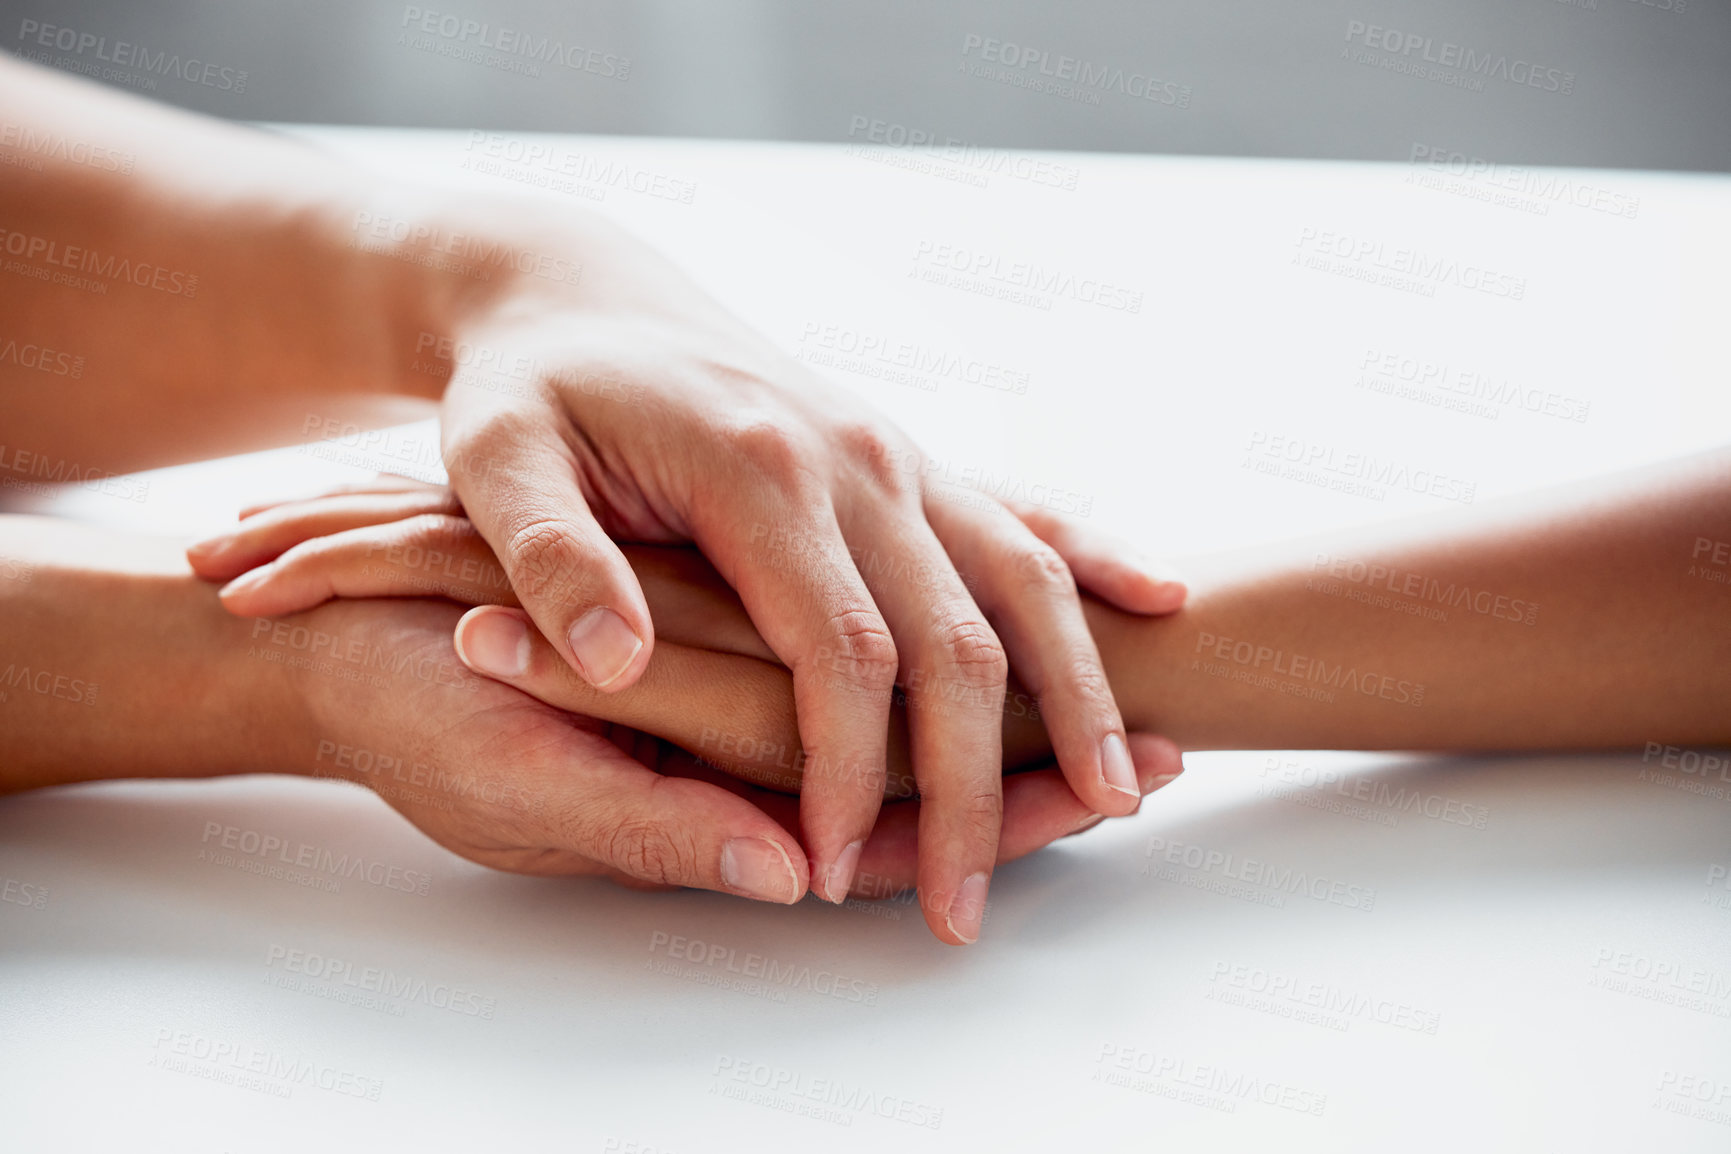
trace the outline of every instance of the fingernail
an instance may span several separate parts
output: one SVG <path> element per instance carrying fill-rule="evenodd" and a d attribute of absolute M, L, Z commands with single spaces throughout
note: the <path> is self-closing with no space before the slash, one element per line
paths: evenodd
<path fill-rule="evenodd" d="M 226 597 L 248 593 L 263 585 L 271 574 L 272 565 L 265 565 L 251 570 L 226 584 L 220 591 L 219 596 Z"/>
<path fill-rule="evenodd" d="M 1089 814 L 1080 819 L 1074 827 L 1071 833 L 1079 833 L 1094 827 L 1106 819 L 1104 814 Z"/>
<path fill-rule="evenodd" d="M 1148 792 L 1151 793 L 1169 784 L 1181 775 L 1178 773 L 1170 773 L 1154 777 L 1149 783 Z"/>
<path fill-rule="evenodd" d="M 1106 785 L 1114 790 L 1136 798 L 1141 796 L 1133 764 L 1124 740 L 1119 734 L 1108 734 L 1102 744 L 1102 777 Z"/>
<path fill-rule="evenodd" d="M 1134 565 L 1151 583 L 1150 592 L 1154 600 L 1150 609 L 1154 612 L 1170 612 L 1182 607 L 1188 596 L 1187 583 L 1182 573 L 1166 562 L 1140 557 Z"/>
<path fill-rule="evenodd" d="M 570 630 L 569 643 L 584 678 L 597 688 L 604 688 L 625 672 L 643 645 L 643 641 L 617 613 L 605 607 L 596 607 L 583 616 Z"/>
<path fill-rule="evenodd" d="M 1170 580 L 1157 582 L 1153 591 L 1158 604 L 1170 611 L 1181 608 L 1188 597 L 1188 587 L 1183 581 Z"/>
<path fill-rule="evenodd" d="M 1181 586 L 1185 585 L 1185 579 L 1180 570 L 1163 560 L 1156 560 L 1145 557 L 1138 557 L 1135 562 L 1136 567 L 1158 585 L 1171 584 Z"/>
<path fill-rule="evenodd" d="M 743 837 L 729 840 L 723 845 L 720 865 L 723 882 L 730 889 L 745 896 L 781 904 L 791 904 L 799 898 L 798 879 L 787 854 L 779 844 L 761 837 Z"/>
<path fill-rule="evenodd" d="M 233 543 L 234 537 L 232 533 L 224 531 L 188 545 L 186 551 L 190 555 L 195 555 L 201 558 L 207 559 L 221 553 Z"/>
<path fill-rule="evenodd" d="M 475 615 L 456 634 L 455 643 L 459 658 L 474 672 L 498 678 L 520 677 L 528 668 L 531 642 L 527 628 L 521 619 L 508 612 L 494 612 Z"/>
<path fill-rule="evenodd" d="M 978 941 L 990 876 L 983 871 L 970 876 L 963 882 L 951 904 L 946 923 L 951 933 L 967 945 Z"/>
<path fill-rule="evenodd" d="M 848 845 L 825 871 L 823 884 L 819 894 L 824 900 L 837 904 L 844 902 L 851 889 L 863 848 L 863 841 L 856 840 Z"/>

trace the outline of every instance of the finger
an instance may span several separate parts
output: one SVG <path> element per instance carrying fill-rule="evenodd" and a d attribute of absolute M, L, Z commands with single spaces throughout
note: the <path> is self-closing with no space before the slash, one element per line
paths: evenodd
<path fill-rule="evenodd" d="M 1181 608 L 1188 594 L 1182 578 L 1166 564 L 1145 558 L 1126 542 L 1035 506 L 1006 501 L 1006 505 L 1027 528 L 1059 554 L 1068 565 L 1078 585 L 1126 612 L 1150 615 L 1167 615 Z"/>
<path fill-rule="evenodd" d="M 1001 865 L 1040 850 L 1053 842 L 1084 831 L 1106 820 L 1076 797 L 1057 768 L 1052 768 L 1012 774 L 1003 779 L 1003 823 L 996 863 Z M 860 871 L 851 896 L 868 899 L 890 898 L 916 885 L 918 802 L 889 803 L 863 853 Z M 1142 795 L 1146 796 L 1168 785 L 1183 771 L 1177 747 L 1164 737 L 1132 733 L 1129 743 Z M 766 812 L 774 813 L 773 805 L 765 805 Z"/>
<path fill-rule="evenodd" d="M 629 545 L 621 547 L 641 586 L 659 639 L 684 645 L 749 656 L 779 664 L 779 660 L 760 635 L 739 598 L 697 549 L 684 546 L 653 546 Z"/>
<path fill-rule="evenodd" d="M 337 532 L 298 543 L 269 564 L 250 570 L 224 587 L 219 595 L 226 610 L 239 616 L 272 617 L 309 609 L 333 598 L 412 597 L 443 596 L 467 605 L 485 604 L 518 605 L 518 601 L 488 545 L 468 519 L 441 513 L 424 513 L 401 520 Z"/>
<path fill-rule="evenodd" d="M 454 641 L 459 658 L 474 672 L 498 680 L 560 709 L 606 720 L 662 738 L 721 768 L 759 784 L 792 793 L 799 791 L 806 761 L 800 754 L 799 732 L 788 670 L 753 658 L 693 649 L 664 641 L 636 686 L 614 694 L 598 691 L 574 672 L 520 610 L 481 606 L 465 615 L 457 625 Z"/>
<path fill-rule="evenodd" d="M 642 678 L 632 689 L 609 695 L 594 690 L 566 665 L 523 613 L 481 609 L 459 620 L 454 641 L 459 656 L 472 671 L 506 683 L 557 708 L 603 720 L 628 732 L 651 734 L 736 777 L 797 797 L 819 776 L 802 747 L 791 672 L 778 662 L 680 642 L 664 637 Z M 908 758 L 908 728 L 904 709 L 896 708 L 889 720 L 884 798 L 912 797 L 916 789 Z M 652 606 L 656 606 L 656 580 L 645 582 Z"/>
<path fill-rule="evenodd" d="M 966 587 L 939 539 L 911 499 L 849 519 L 849 540 L 856 545 L 859 566 L 895 640 L 906 699 L 913 768 L 922 801 L 919 836 L 921 904 L 932 932 L 951 945 L 975 942 L 997 851 L 1002 819 L 1002 730 L 1009 663 L 1004 647 Z"/>
<path fill-rule="evenodd" d="M 422 514 L 461 515 L 462 509 L 449 489 L 425 488 L 414 491 L 331 495 L 278 505 L 226 530 L 187 547 L 187 558 L 195 573 L 206 580 L 229 580 L 272 560 L 300 542 L 369 525 L 391 522 Z"/>
<path fill-rule="evenodd" d="M 270 509 L 295 501 L 316 499 L 320 497 L 353 494 L 393 493 L 423 490 L 446 490 L 448 487 L 395 474 L 381 473 L 369 481 L 344 483 L 322 491 L 309 498 L 288 498 L 257 503 L 243 507 L 238 514 L 239 519 L 244 520 Z"/>
<path fill-rule="evenodd" d="M 577 772 L 567 763 L 542 768 L 540 785 L 549 801 L 543 841 L 554 848 L 600 864 L 641 883 L 709 889 L 780 904 L 794 904 L 805 894 L 809 877 L 806 859 L 792 835 L 763 811 L 737 795 L 706 782 L 658 775 L 605 739 L 585 733 L 587 749 Z M 581 862 L 572 861 L 574 871 L 584 872 Z"/>
<path fill-rule="evenodd" d="M 471 519 L 494 550 L 523 606 L 558 652 L 590 685 L 605 691 L 620 691 L 634 684 L 648 662 L 653 643 L 651 618 L 638 582 L 616 544 L 607 536 L 592 514 L 578 480 L 578 465 L 572 450 L 552 431 L 562 418 L 549 411 L 539 424 L 513 417 L 508 425 L 495 421 L 476 439 L 455 449 L 451 480 Z"/>
<path fill-rule="evenodd" d="M 1060 556 L 1003 508 L 991 504 L 979 507 L 932 500 L 927 514 L 947 553 L 970 578 L 977 600 L 1002 636 L 1018 678 L 1036 700 L 1059 765 L 1077 796 L 1097 813 L 1116 816 L 1134 812 L 1140 796 L 1120 714 L 1068 567 Z"/>
<path fill-rule="evenodd" d="M 874 824 L 884 790 L 890 709 L 897 668 L 897 649 L 891 633 L 851 558 L 827 497 L 801 491 L 799 476 L 764 475 L 749 485 L 742 483 L 693 517 L 700 547 L 739 594 L 755 626 L 776 655 L 792 670 L 799 734 L 805 752 L 799 824 L 813 871 L 813 893 L 829 901 L 845 900 L 863 845 Z"/>
<path fill-rule="evenodd" d="M 239 553 L 262 553 L 285 541 L 292 544 L 271 562 L 241 574 L 222 591 L 224 606 L 242 616 L 277 616 L 310 608 L 332 597 L 445 596 L 464 604 L 520 604 L 493 552 L 466 518 L 433 511 L 460 508 L 448 489 L 422 485 L 418 491 L 445 493 L 448 501 L 361 506 L 332 502 L 331 495 L 286 507 L 266 520 L 284 519 L 283 525 L 260 525 L 256 532 L 275 538 L 267 547 L 247 542 L 252 526 L 241 527 Z M 621 549 L 636 575 L 659 633 L 668 640 L 695 647 L 776 660 L 732 591 L 697 550 L 688 547 L 626 546 Z M 221 580 L 229 566 L 204 566 L 203 576 Z"/>

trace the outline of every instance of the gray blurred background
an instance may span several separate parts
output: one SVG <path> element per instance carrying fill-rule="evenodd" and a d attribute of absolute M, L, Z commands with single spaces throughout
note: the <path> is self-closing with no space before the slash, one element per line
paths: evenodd
<path fill-rule="evenodd" d="M 378 0 L 0 0 L 0 43 L 8 50 L 186 107 L 236 119 L 816 141 L 953 139 L 978 146 L 1406 161 L 1417 146 L 1502 162 L 1731 171 L 1731 0 L 1080 0 L 808 0 L 430 0 L 414 5 Z"/>

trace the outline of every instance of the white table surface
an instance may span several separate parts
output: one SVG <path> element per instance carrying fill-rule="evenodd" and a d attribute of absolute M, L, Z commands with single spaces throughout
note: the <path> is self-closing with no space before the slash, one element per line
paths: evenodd
<path fill-rule="evenodd" d="M 0 1146 L 8 1150 L 306 1151 L 311 1149 L 631 1151 L 1193 1149 L 1725 1151 L 1731 1134 L 1731 770 L 1681 773 L 1635 755 L 1460 758 L 1328 753 L 1191 755 L 1186 776 L 1130 818 L 998 871 L 983 942 L 964 951 L 938 945 L 910 906 L 769 908 L 710 894 L 655 895 L 493 873 L 445 853 L 360 789 L 279 778 L 70 788 L 0 802 Z M 953 159 L 830 147 L 533 137 L 551 150 L 553 194 L 603 208 L 665 247 L 752 322 L 887 410 L 952 469 L 1053 499 L 1166 555 L 1242 545 L 1453 505 L 1398 483 L 1356 494 L 1254 468 L 1272 446 L 1299 441 L 1336 463 L 1367 453 L 1413 476 L 1443 475 L 1474 500 L 1715 445 L 1731 425 L 1724 336 L 1731 180 L 1658 174 L 1501 170 L 1462 181 L 1416 166 L 1045 155 L 1040 171 L 994 154 Z M 429 426 L 151 474 L 142 503 L 78 490 L 51 503 L 65 515 L 171 533 L 204 532 L 252 497 L 297 492 L 384 468 L 427 473 Z M 543 178 L 464 134 L 304 130 L 370 163 L 507 188 Z M 308 887 L 271 874 L 263 854 L 220 849 L 224 828 L 367 861 L 363 874 Z M 1133 314 L 1054 292 L 1030 304 L 994 298 L 1020 261 L 1141 295 Z M 1250 860 L 1342 886 L 1340 902 L 1223 881 Z M 944 247 L 982 255 L 1000 271 L 960 287 L 920 278 Z M 1399 395 L 1360 382 L 1386 354 L 1447 367 Z M 1365 283 L 1413 254 L 1456 266 L 1428 282 Z M 1477 377 L 1503 389 L 1477 411 L 1439 405 Z M 884 370 L 910 354 L 954 369 L 892 384 Z M 864 338 L 889 353 L 835 364 L 836 347 Z M 370 883 L 393 866 L 425 893 Z M 975 363 L 1022 392 L 969 383 Z M 1489 268 L 1500 296 L 1463 286 Z"/>

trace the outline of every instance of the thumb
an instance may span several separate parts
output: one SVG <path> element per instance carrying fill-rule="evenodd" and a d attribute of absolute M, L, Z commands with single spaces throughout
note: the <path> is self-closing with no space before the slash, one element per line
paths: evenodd
<path fill-rule="evenodd" d="M 653 644 L 653 628 L 642 590 L 627 560 L 597 522 L 577 482 L 577 465 L 568 447 L 549 431 L 524 434 L 520 427 L 506 437 L 491 438 L 497 447 L 446 453 L 451 482 L 472 522 L 494 551 L 524 609 L 557 652 L 589 685 L 609 693 L 634 685 L 647 665 Z"/>

